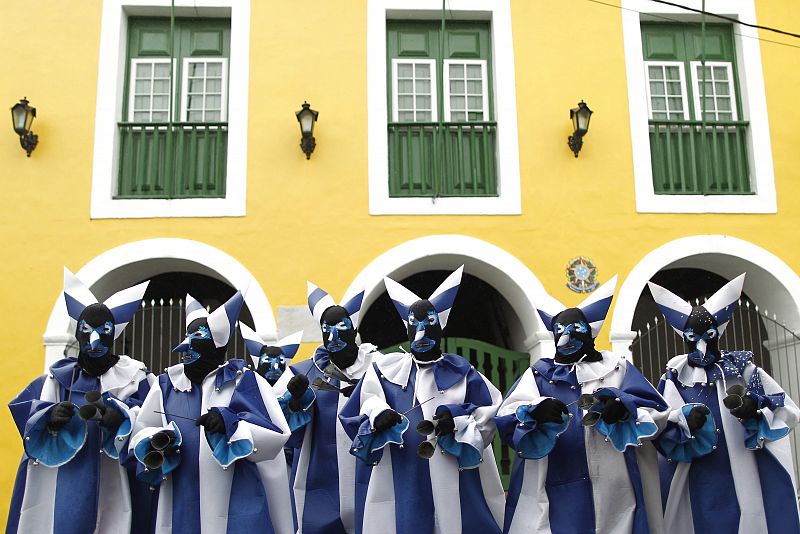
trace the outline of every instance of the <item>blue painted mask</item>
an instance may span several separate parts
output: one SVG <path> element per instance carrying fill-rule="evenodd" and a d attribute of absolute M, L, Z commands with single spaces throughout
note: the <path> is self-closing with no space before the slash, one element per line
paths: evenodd
<path fill-rule="evenodd" d="M 407 333 L 411 351 L 419 360 L 430 361 L 437 359 L 441 353 L 440 344 L 442 337 L 442 331 L 438 314 L 429 300 L 419 300 L 410 307 L 407 322 Z"/>
<path fill-rule="evenodd" d="M 92 358 L 100 358 L 109 353 L 114 341 L 114 319 L 109 309 L 104 304 L 93 304 L 86 307 L 80 317 L 76 333 L 76 338 L 79 342 L 80 352 Z"/>
<path fill-rule="evenodd" d="M 583 358 L 587 361 L 598 361 L 603 357 L 595 348 L 590 325 L 580 308 L 568 308 L 553 318 L 551 326 L 556 346 L 555 362 L 565 364 L 575 363 Z"/>
<path fill-rule="evenodd" d="M 216 351 L 209 327 L 205 324 L 194 325 L 195 321 L 187 332 L 187 335 L 183 342 L 172 351 L 181 353 L 180 363 L 187 365 L 195 363 L 207 352 Z"/>
<path fill-rule="evenodd" d="M 719 338 L 716 319 L 702 306 L 694 306 L 683 330 L 683 337 L 689 351 L 687 357 L 690 364 L 701 367 L 709 366 L 716 362 L 720 356 L 718 345 Z"/>
<path fill-rule="evenodd" d="M 556 322 L 553 330 L 557 340 L 556 352 L 567 356 L 582 352 L 584 345 L 586 335 L 591 335 L 589 325 L 583 321 L 566 324 L 566 325 Z"/>
<path fill-rule="evenodd" d="M 279 347 L 265 346 L 262 350 L 258 363 L 257 372 L 263 376 L 271 385 L 274 385 L 286 369 L 286 358 Z"/>

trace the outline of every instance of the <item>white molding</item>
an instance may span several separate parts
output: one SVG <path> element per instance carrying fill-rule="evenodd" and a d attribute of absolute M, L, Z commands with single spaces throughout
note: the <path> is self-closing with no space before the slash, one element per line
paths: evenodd
<path fill-rule="evenodd" d="M 636 334 L 631 330 L 635 310 L 641 294 L 649 280 L 662 269 L 676 267 L 688 267 L 699 268 L 714 272 L 730 280 L 746 271 L 744 291 L 762 310 L 766 308 L 780 317 L 792 331 L 800 331 L 800 277 L 780 258 L 767 250 L 747 241 L 726 235 L 696 235 L 677 239 L 666 243 L 648 253 L 631 271 L 619 289 L 611 321 L 611 334 L 612 345 L 618 340 L 619 354 L 628 354 L 629 337 Z"/>
<path fill-rule="evenodd" d="M 182 72 L 181 99 L 180 120 L 187 123 L 188 107 L 188 72 L 190 63 L 202 63 L 205 65 L 204 84 L 204 97 L 203 120 L 199 122 L 227 122 L 227 94 L 228 72 L 228 59 L 224 57 L 213 56 L 207 57 L 187 57 L 183 59 Z M 207 75 L 208 63 L 222 63 L 220 121 L 205 121 L 205 98 L 208 94 L 205 90 L 205 84 L 208 80 Z"/>
<path fill-rule="evenodd" d="M 113 218 L 199 217 L 245 216 L 246 212 L 247 146 L 250 51 L 250 0 L 175 0 L 176 15 L 205 16 L 229 16 L 231 21 L 228 100 L 228 147 L 226 181 L 226 194 L 225 198 L 171 199 L 112 199 L 117 187 L 119 134 L 117 124 L 122 115 L 127 41 L 127 16 L 132 15 L 146 15 L 169 16 L 171 0 L 104 0 L 102 9 L 93 162 L 90 217 L 94 219 Z"/>
<path fill-rule="evenodd" d="M 467 273 L 477 277 L 489 284 L 507 300 L 520 322 L 522 330 L 519 342 L 531 355 L 533 360 L 543 356 L 551 356 L 554 350 L 552 338 L 536 312 L 534 303 L 545 298 L 545 291 L 539 279 L 518 259 L 508 252 L 488 242 L 466 235 L 451 234 L 447 235 L 431 235 L 407 241 L 388 250 L 370 262 L 354 279 L 346 291 L 343 302 L 363 289 L 362 318 L 374 301 L 385 291 L 383 276 L 399 280 L 418 272 L 430 270 L 453 270 L 463 264 Z"/>
<path fill-rule="evenodd" d="M 706 61 L 704 66 L 713 67 L 724 67 L 727 69 L 729 92 L 729 97 L 731 101 L 731 106 L 732 120 L 738 121 L 738 113 L 736 95 L 736 85 L 733 76 L 732 62 L 722 61 Z M 702 120 L 702 116 L 700 104 L 700 96 L 699 79 L 697 75 L 697 68 L 704 63 L 700 61 L 690 61 L 690 67 L 692 80 L 695 120 Z M 716 86 L 714 89 L 714 110 L 715 116 L 718 116 Z M 712 86 L 716 80 L 715 80 L 712 73 Z M 709 97 L 705 93 L 704 98 Z"/>
<path fill-rule="evenodd" d="M 443 61 L 444 117 L 444 122 L 451 122 L 450 95 L 451 97 L 450 88 L 449 66 L 455 64 L 465 66 L 465 78 L 464 76 L 465 90 L 464 94 L 465 100 L 465 118 L 463 122 L 469 122 L 469 114 L 468 95 L 466 69 L 466 65 L 478 65 L 481 67 L 482 107 L 482 112 L 483 116 L 481 121 L 490 121 L 487 68 L 487 64 L 486 60 L 452 59 L 447 59 Z"/>
<path fill-rule="evenodd" d="M 777 213 L 775 180 L 760 48 L 757 29 L 738 25 L 734 38 L 739 75 L 739 84 L 744 120 L 749 120 L 748 139 L 748 164 L 755 195 L 655 195 L 653 188 L 648 123 L 648 107 L 642 45 L 640 13 L 666 16 L 675 20 L 697 21 L 696 17 L 687 15 L 685 10 L 645 0 L 622 0 L 622 19 L 629 102 L 629 109 L 637 212 L 644 213 Z M 755 0 L 705 0 L 705 10 L 734 17 L 750 23 L 756 23 Z M 695 9 L 701 9 L 701 0 L 685 0 L 684 4 Z"/>
<path fill-rule="evenodd" d="M 277 340 L 277 328 L 271 305 L 259 283 L 239 261 L 221 250 L 201 242 L 177 238 L 160 238 L 131 242 L 111 249 L 94 258 L 75 273 L 101 300 L 116 291 L 151 276 L 166 272 L 182 270 L 211 276 L 245 292 L 244 300 L 253 318 L 255 330 L 266 340 Z M 52 309 L 43 338 L 45 345 L 45 368 L 61 357 L 66 343 L 74 339 L 61 290 L 59 291 Z"/>
<path fill-rule="evenodd" d="M 521 215 L 520 175 L 514 54 L 512 33 L 510 0 L 448 0 L 448 13 L 457 19 L 490 21 L 491 27 L 495 114 L 497 124 L 497 149 L 498 197 L 436 198 L 390 198 L 388 180 L 388 123 L 386 60 L 386 20 L 407 17 L 438 19 L 441 15 L 441 6 L 429 0 L 368 0 L 367 29 L 368 159 L 369 211 L 371 215 L 417 215 L 496 214 Z"/>

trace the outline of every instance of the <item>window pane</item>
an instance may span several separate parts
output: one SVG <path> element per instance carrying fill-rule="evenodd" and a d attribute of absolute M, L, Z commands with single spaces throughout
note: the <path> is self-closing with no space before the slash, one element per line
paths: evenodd
<path fill-rule="evenodd" d="M 430 111 L 421 111 L 416 113 L 416 121 L 421 122 L 429 122 L 432 120 L 432 116 Z"/>
<path fill-rule="evenodd" d="M 461 110 L 465 109 L 465 97 L 461 96 L 451 96 L 450 100 L 450 104 L 451 110 Z"/>
<path fill-rule="evenodd" d="M 204 96 L 189 96 L 188 99 L 188 109 L 193 110 L 202 110 L 203 106 Z"/>
<path fill-rule="evenodd" d="M 662 112 L 655 112 L 655 110 L 652 114 L 654 120 L 667 120 L 668 118 L 666 113 Z"/>
<path fill-rule="evenodd" d="M 664 99 L 653 99 L 652 102 L 651 106 L 654 111 L 656 110 L 661 111 L 666 110 L 666 103 Z"/>
<path fill-rule="evenodd" d="M 134 114 L 133 118 L 134 122 L 149 122 L 149 113 L 147 112 L 134 112 Z"/>
<path fill-rule="evenodd" d="M 219 78 L 210 78 L 206 80 L 206 93 L 221 93 L 222 89 L 222 80 Z"/>
<path fill-rule="evenodd" d="M 663 83 L 659 82 L 651 82 L 650 85 L 650 91 L 651 95 L 657 96 L 664 95 L 664 87 Z"/>
<path fill-rule="evenodd" d="M 483 100 L 481 96 L 469 96 L 468 99 L 468 108 L 474 110 L 478 109 L 482 109 L 483 104 Z"/>
<path fill-rule="evenodd" d="M 465 82 L 461 80 L 450 80 L 450 92 L 452 93 L 463 94 L 465 91 Z"/>
<path fill-rule="evenodd" d="M 187 114 L 187 118 L 189 122 L 199 122 L 203 120 L 202 113 L 201 111 L 191 111 Z"/>
<path fill-rule="evenodd" d="M 431 110 L 431 96 L 418 96 L 416 100 L 417 105 L 416 108 L 422 110 Z"/>
<path fill-rule="evenodd" d="M 449 73 L 449 78 L 464 78 L 464 64 L 450 64 Z"/>
<path fill-rule="evenodd" d="M 662 68 L 658 66 L 648 66 L 648 75 L 649 79 L 654 80 L 659 80 L 663 79 L 662 72 Z"/>
<path fill-rule="evenodd" d="M 416 93 L 419 94 L 431 94 L 431 83 L 429 79 L 419 80 L 419 79 L 415 81 Z"/>
<path fill-rule="evenodd" d="M 731 110 L 730 99 L 728 98 L 718 98 L 717 103 L 717 109 L 721 111 L 729 111 Z"/>
<path fill-rule="evenodd" d="M 451 121 L 454 122 L 466 122 L 466 113 L 462 111 L 463 112 L 455 112 L 451 113 Z"/>
<path fill-rule="evenodd" d="M 680 80 L 680 72 L 678 66 L 666 66 L 665 68 L 666 74 L 665 78 L 671 80 Z"/>
<path fill-rule="evenodd" d="M 418 78 L 430 78 L 430 65 L 426 64 L 415 64 L 415 76 Z"/>
<path fill-rule="evenodd" d="M 209 77 L 220 77 L 222 73 L 222 62 L 209 62 L 207 65 L 207 70 L 206 75 Z"/>
<path fill-rule="evenodd" d="M 398 81 L 398 93 L 405 93 L 409 94 L 413 93 L 413 80 L 402 80 L 402 79 Z"/>
<path fill-rule="evenodd" d="M 477 95 L 482 94 L 482 85 L 480 80 L 468 80 L 467 83 L 467 90 L 468 94 Z"/>
<path fill-rule="evenodd" d="M 729 94 L 729 86 L 727 82 L 718 82 L 716 83 L 715 84 L 715 90 L 717 95 L 722 96 L 728 96 Z"/>
<path fill-rule="evenodd" d="M 682 91 L 681 84 L 678 82 L 668 82 L 667 85 L 668 94 L 673 95 L 682 95 Z"/>
<path fill-rule="evenodd" d="M 203 77 L 205 69 L 205 64 L 197 62 L 189 63 L 189 76 L 196 77 Z"/>
<path fill-rule="evenodd" d="M 706 110 L 715 110 L 714 99 L 710 97 L 707 97 L 703 99 L 703 109 Z"/>
<path fill-rule="evenodd" d="M 168 96 L 154 96 L 152 100 L 152 108 L 155 110 L 168 110 Z"/>
<path fill-rule="evenodd" d="M 467 65 L 467 78 L 474 79 L 481 79 L 481 65 Z"/>
<path fill-rule="evenodd" d="M 152 77 L 152 69 L 153 65 L 150 63 L 140 63 L 136 65 L 136 78 L 148 78 Z"/>
<path fill-rule="evenodd" d="M 728 72 L 726 67 L 722 67 L 718 66 L 714 68 L 714 78 L 717 80 L 727 80 L 728 78 L 727 72 Z"/>
<path fill-rule="evenodd" d="M 733 117 L 731 112 L 719 112 L 718 115 L 717 119 L 720 121 L 732 121 Z"/>
<path fill-rule="evenodd" d="M 398 96 L 398 109 L 413 109 L 413 96 Z"/>
<path fill-rule="evenodd" d="M 672 111 L 682 111 L 682 100 L 679 98 L 669 98 L 669 110 Z"/>
<path fill-rule="evenodd" d="M 397 67 L 398 76 L 408 78 L 412 77 L 413 73 L 412 68 L 414 67 L 410 64 L 404 63 L 399 63 Z"/>
<path fill-rule="evenodd" d="M 136 96 L 134 99 L 134 110 L 150 110 L 150 96 Z"/>
<path fill-rule="evenodd" d="M 189 87 L 188 89 L 189 93 L 195 93 L 202 94 L 204 91 L 204 87 L 205 83 L 203 79 L 190 79 L 189 82 Z"/>
<path fill-rule="evenodd" d="M 156 63 L 155 66 L 155 71 L 154 76 L 161 78 L 169 78 L 170 74 L 170 65 L 167 63 Z"/>
<path fill-rule="evenodd" d="M 412 111 L 401 111 L 398 113 L 398 117 L 399 121 L 404 122 L 413 122 L 414 118 L 414 112 Z"/>
<path fill-rule="evenodd" d="M 135 94 L 148 94 L 151 88 L 151 84 L 150 80 L 136 80 L 135 85 Z"/>
<path fill-rule="evenodd" d="M 206 112 L 205 121 L 208 122 L 220 122 L 221 118 L 221 113 L 218 111 L 208 111 Z"/>
<path fill-rule="evenodd" d="M 168 115 L 168 111 L 154 111 L 152 114 L 152 122 L 167 122 L 169 119 Z"/>
<path fill-rule="evenodd" d="M 468 120 L 471 121 L 483 121 L 483 113 L 481 112 L 476 112 L 472 111 L 468 113 Z"/>
<path fill-rule="evenodd" d="M 153 81 L 153 93 L 158 94 L 169 94 L 169 80 L 157 80 L 159 79 Z"/>
<path fill-rule="evenodd" d="M 208 110 L 217 110 L 221 109 L 221 97 L 216 95 L 207 95 L 205 101 L 205 108 Z"/>

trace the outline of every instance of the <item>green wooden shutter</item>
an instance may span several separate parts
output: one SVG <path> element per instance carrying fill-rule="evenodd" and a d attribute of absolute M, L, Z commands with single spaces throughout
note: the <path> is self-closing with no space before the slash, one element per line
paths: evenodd
<path fill-rule="evenodd" d="M 392 197 L 487 196 L 497 196 L 496 165 L 496 128 L 492 87 L 491 42 L 488 22 L 447 22 L 443 33 L 440 21 L 388 21 L 387 26 L 387 107 L 389 111 L 389 192 Z M 449 83 L 449 76 L 445 69 L 445 61 L 482 60 L 485 65 L 485 94 L 480 94 L 486 101 L 486 111 L 480 120 L 468 120 L 448 121 L 445 115 L 445 84 Z M 408 84 L 410 79 L 396 80 L 394 75 L 398 62 L 408 64 L 416 62 L 431 62 L 435 67 L 435 110 L 428 120 L 418 114 L 404 113 L 401 106 L 395 109 L 394 92 L 401 88 L 400 84 Z M 414 80 L 415 90 L 419 80 Z"/>
<path fill-rule="evenodd" d="M 120 136 L 120 150 L 118 191 L 114 198 L 169 198 L 224 197 L 227 160 L 227 122 L 181 122 L 184 58 L 230 58 L 230 21 L 226 19 L 175 19 L 173 39 L 170 39 L 170 20 L 163 18 L 130 18 L 128 26 L 128 44 L 122 120 L 119 124 Z M 136 113 L 139 105 L 135 98 L 147 103 L 147 98 L 132 95 L 132 86 L 138 88 L 134 64 L 143 63 L 147 71 L 148 61 L 158 62 L 153 68 L 163 70 L 168 67 L 172 57 L 173 93 L 167 105 L 170 114 L 160 112 Z M 154 79 L 140 82 L 164 83 L 163 79 Z M 151 102 L 159 101 L 163 100 L 163 96 L 153 96 Z"/>
<path fill-rule="evenodd" d="M 655 110 L 650 121 L 650 141 L 654 191 L 658 194 L 752 194 L 748 171 L 746 141 L 748 123 L 743 121 L 734 44 L 731 27 L 723 24 L 707 24 L 703 33 L 699 24 L 679 24 L 645 23 L 642 27 L 643 58 L 647 62 L 680 62 L 685 82 L 685 93 L 688 118 L 656 117 Z M 714 109 L 719 103 L 711 94 L 717 89 L 731 91 L 734 97 L 728 105 L 731 111 L 724 120 L 717 119 L 712 113 L 706 113 L 705 127 L 700 119 L 698 102 L 705 97 L 705 109 Z M 704 58 L 709 64 L 708 68 L 730 77 L 727 84 L 709 81 L 694 83 L 692 62 L 699 62 Z M 730 63 L 730 74 L 722 67 L 714 67 L 714 62 Z M 701 86 L 705 94 L 698 91 Z"/>

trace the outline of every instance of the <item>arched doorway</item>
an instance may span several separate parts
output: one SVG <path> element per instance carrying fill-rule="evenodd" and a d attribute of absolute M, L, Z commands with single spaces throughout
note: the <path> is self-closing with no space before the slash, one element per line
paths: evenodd
<path fill-rule="evenodd" d="M 133 242 L 112 249 L 96 257 L 75 273 L 93 291 L 100 301 L 119 290 L 145 280 L 166 276 L 149 289 L 144 301 L 160 306 L 161 296 L 155 293 L 166 291 L 164 286 L 176 281 L 168 276 L 187 277 L 183 282 L 178 283 L 173 291 L 194 288 L 193 291 L 209 291 L 216 287 L 216 300 L 225 299 L 224 294 L 232 294 L 235 288 L 245 290 L 245 307 L 256 330 L 267 342 L 277 340 L 277 329 L 271 306 L 259 284 L 245 267 L 231 256 L 209 245 L 191 240 L 172 238 L 162 238 Z M 69 331 L 70 322 L 61 293 L 56 296 L 44 337 L 45 349 L 45 368 L 63 356 L 69 345 L 74 339 L 74 332 Z M 200 289 L 202 278 L 193 279 L 188 275 L 205 277 L 223 285 L 208 284 L 208 290 Z M 184 311 L 175 309 L 173 314 L 180 317 Z M 200 301 L 213 307 L 215 303 Z M 249 317 L 244 316 L 245 323 Z M 173 306 L 178 306 L 173 300 Z"/>

